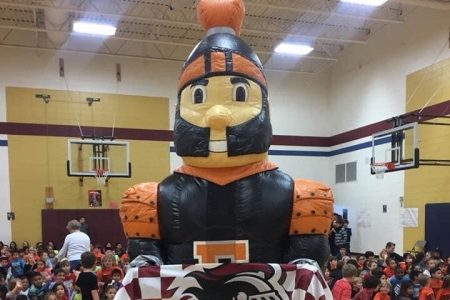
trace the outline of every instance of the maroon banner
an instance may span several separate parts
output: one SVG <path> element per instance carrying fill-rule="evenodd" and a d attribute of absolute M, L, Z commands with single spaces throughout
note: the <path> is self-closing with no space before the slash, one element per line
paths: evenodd
<path fill-rule="evenodd" d="M 325 281 L 321 271 L 313 264 L 303 263 L 299 264 L 217 264 L 177 265 L 150 266 L 130 269 L 123 280 L 123 286 L 116 295 L 115 299 L 126 300 L 135 300 L 144 299 L 148 300 L 177 299 L 187 300 L 192 299 L 258 299 L 329 300 L 333 299 L 331 292 Z"/>

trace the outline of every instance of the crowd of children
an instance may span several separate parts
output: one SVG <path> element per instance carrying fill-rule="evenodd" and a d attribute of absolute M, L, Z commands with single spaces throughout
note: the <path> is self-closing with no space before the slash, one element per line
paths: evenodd
<path fill-rule="evenodd" d="M 373 252 L 368 251 L 363 255 L 354 256 L 348 254 L 345 246 L 341 247 L 337 256 L 331 256 L 325 272 L 325 277 L 332 291 L 334 300 L 442 300 L 450 300 L 450 276 L 447 271 L 450 263 L 450 258 L 443 259 L 438 251 L 412 254 L 407 252 L 402 256 L 395 253 L 395 243 L 389 242 L 379 255 L 375 256 Z"/>
<path fill-rule="evenodd" d="M 121 281 L 128 268 L 129 260 L 125 251 L 119 242 L 114 248 L 109 242 L 103 247 L 97 246 L 82 254 L 80 270 L 71 270 L 68 260 L 64 259 L 58 262 L 54 259 L 57 251 L 51 241 L 46 247 L 41 243 L 31 248 L 26 241 L 20 249 L 13 241 L 8 246 L 0 242 L 0 300 L 88 300 L 113 299 L 117 291 L 122 285 Z M 335 300 L 450 300 L 450 276 L 448 272 L 450 258 L 443 259 L 438 252 L 429 252 L 413 254 L 407 252 L 402 256 L 395 253 L 395 244 L 390 241 L 377 257 L 369 250 L 363 255 L 350 255 L 344 242 L 338 248 L 338 253 L 330 258 L 324 274 Z"/>
<path fill-rule="evenodd" d="M 54 258 L 58 252 L 51 241 L 46 247 L 40 242 L 35 247 L 31 247 L 25 241 L 20 249 L 15 242 L 5 245 L 0 241 L 0 300 L 87 300 L 91 299 L 96 300 L 102 299 L 109 300 L 113 299 L 118 289 L 122 286 L 121 282 L 128 267 L 128 257 L 121 244 L 117 243 L 113 248 L 110 242 L 103 246 L 92 247 L 91 251 L 82 253 L 80 270 L 71 270 L 68 259 L 63 259 L 59 262 Z"/>

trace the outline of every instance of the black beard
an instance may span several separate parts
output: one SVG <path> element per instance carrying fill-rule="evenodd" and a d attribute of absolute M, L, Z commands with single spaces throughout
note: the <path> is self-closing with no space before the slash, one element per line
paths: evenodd
<path fill-rule="evenodd" d="M 228 157 L 250 154 L 256 154 L 268 152 L 271 142 L 272 134 L 267 97 L 263 97 L 261 113 L 247 122 L 231 127 L 226 127 L 226 133 L 228 153 Z M 179 156 L 200 157 L 205 157 L 209 156 L 210 128 L 205 128 L 196 126 L 184 120 L 180 115 L 179 106 L 176 112 L 174 131 L 174 143 L 176 152 Z"/>
<path fill-rule="evenodd" d="M 199 127 L 188 122 L 183 119 L 180 115 L 179 106 L 176 112 L 174 128 L 174 143 L 177 155 L 182 156 L 203 157 L 207 157 L 209 154 L 209 146 L 210 128 Z"/>
<path fill-rule="evenodd" d="M 264 99 L 261 111 L 256 117 L 244 123 L 231 127 L 227 127 L 226 130 L 228 153 L 228 157 L 237 156 L 248 154 L 258 154 L 267 152 L 270 146 L 272 137 L 272 130 L 268 108 L 267 99 Z"/>

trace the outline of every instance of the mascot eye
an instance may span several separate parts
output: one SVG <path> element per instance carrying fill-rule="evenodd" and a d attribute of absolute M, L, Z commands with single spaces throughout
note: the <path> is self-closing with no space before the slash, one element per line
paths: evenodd
<path fill-rule="evenodd" d="M 233 86 L 233 101 L 241 102 L 245 102 L 248 100 L 248 96 L 249 92 L 248 89 L 248 85 L 244 83 L 238 83 L 234 85 Z"/>
<path fill-rule="evenodd" d="M 192 88 L 192 103 L 195 104 L 200 104 L 206 102 L 206 90 L 205 86 L 201 85 L 197 85 Z"/>

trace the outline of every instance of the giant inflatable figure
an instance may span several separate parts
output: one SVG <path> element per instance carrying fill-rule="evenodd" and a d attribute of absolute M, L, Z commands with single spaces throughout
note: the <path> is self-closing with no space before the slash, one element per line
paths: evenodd
<path fill-rule="evenodd" d="M 255 53 L 238 35 L 244 15 L 243 1 L 237 0 L 200 0 L 197 7 L 199 21 L 206 31 L 206 36 L 194 49 L 183 66 L 178 82 L 178 98 L 174 129 L 174 142 L 177 154 L 183 158 L 183 165 L 159 184 L 153 182 L 139 184 L 127 190 L 122 201 L 120 213 L 128 243 L 128 251 L 131 259 L 145 255 L 146 260 L 155 265 L 228 263 L 266 263 L 287 264 L 301 258 L 314 260 L 323 268 L 329 256 L 328 234 L 333 213 L 333 201 L 330 189 L 321 183 L 302 179 L 294 180 L 268 160 L 268 150 L 271 142 L 272 132 L 270 120 L 267 83 L 261 62 Z"/>

